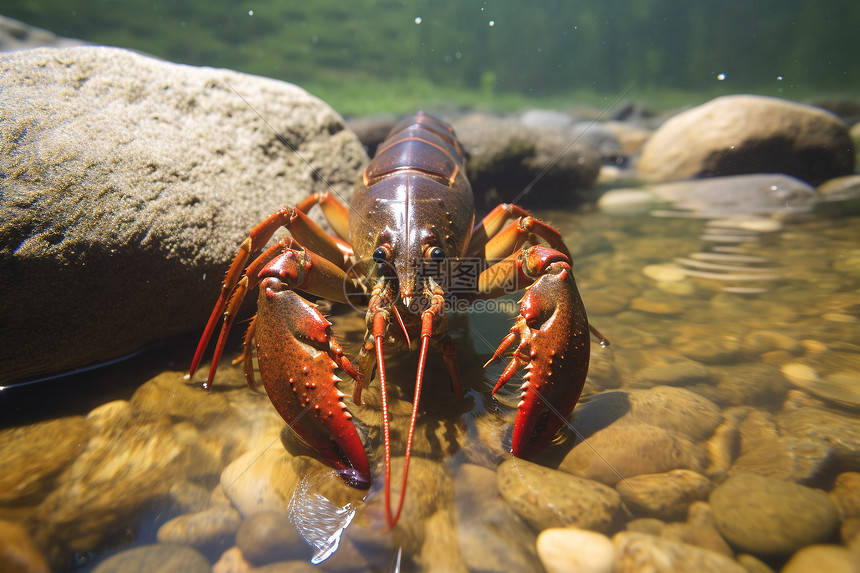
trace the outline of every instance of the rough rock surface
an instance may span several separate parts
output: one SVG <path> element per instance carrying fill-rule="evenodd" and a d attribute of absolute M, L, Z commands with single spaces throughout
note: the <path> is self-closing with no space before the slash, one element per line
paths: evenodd
<path fill-rule="evenodd" d="M 39 49 L 0 56 L 0 178 L 3 182 L 0 216 L 0 337 L 16 341 L 0 349 L 0 382 L 56 372 L 119 356 L 202 324 L 218 292 L 223 271 L 249 230 L 271 212 L 315 192 L 331 190 L 346 199 L 366 159 L 362 146 L 330 107 L 294 85 L 229 71 L 172 64 L 118 49 L 97 47 Z"/>
<path fill-rule="evenodd" d="M 775 98 L 745 95 L 723 96 L 673 117 L 660 127 L 644 147 L 638 166 L 639 174 L 650 180 L 684 179 L 693 177 L 755 173 L 783 173 L 797 177 L 815 185 L 833 177 L 851 174 L 854 169 L 854 151 L 847 127 L 838 117 L 821 109 Z"/>

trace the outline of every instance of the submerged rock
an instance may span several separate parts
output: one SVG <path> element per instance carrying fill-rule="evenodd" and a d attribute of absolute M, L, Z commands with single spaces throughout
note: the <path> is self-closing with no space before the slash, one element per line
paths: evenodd
<path fill-rule="evenodd" d="M 185 573 L 206 573 L 210 571 L 209 563 L 203 555 L 191 548 L 167 544 L 157 544 L 137 547 L 116 554 L 103 561 L 94 569 L 94 573 L 144 573 L 178 571 Z"/>
<path fill-rule="evenodd" d="M 173 64 L 124 50 L 104 47 L 80 47 L 64 49 L 39 49 L 0 56 L 0 180 L 4 181 L 0 210 L 0 324 L 11 333 L 26 334 L 0 348 L 0 383 L 65 370 L 124 355 L 169 336 L 202 326 L 219 290 L 223 272 L 249 230 L 267 215 L 314 192 L 331 190 L 346 198 L 366 159 L 361 145 L 332 108 L 291 84 L 228 71 Z M 45 280 L 60 286 L 60 298 L 45 300 Z M 282 133 L 295 151 L 279 141 Z"/>
<path fill-rule="evenodd" d="M 710 500 L 715 524 L 724 537 L 735 547 L 755 555 L 789 555 L 803 546 L 827 540 L 835 535 L 838 527 L 838 513 L 835 506 L 824 492 L 782 480 L 750 474 L 741 474 L 731 477 L 711 493 Z"/>
<path fill-rule="evenodd" d="M 477 208 L 489 208 L 500 202 L 516 202 L 522 205 L 573 205 L 585 202 L 590 196 L 584 192 L 594 185 L 600 170 L 600 155 L 588 145 L 581 143 L 571 144 L 576 138 L 575 134 L 563 128 L 535 128 L 524 125 L 517 120 L 476 115 L 454 122 L 454 128 L 469 157 L 466 167 L 476 198 Z M 521 195 L 528 188 L 528 194 Z"/>
<path fill-rule="evenodd" d="M 621 497 L 616 491 L 602 484 L 519 459 L 511 459 L 504 462 L 498 469 L 498 484 L 501 495 L 516 512 L 537 530 L 572 525 L 588 530 L 607 531 L 621 504 Z"/>
<path fill-rule="evenodd" d="M 619 555 L 618 570 L 626 572 L 675 571 L 689 571 L 723 573 L 747 573 L 745 568 L 727 556 L 681 542 L 673 541 L 642 533 L 625 531 L 614 535 L 613 540 Z"/>
<path fill-rule="evenodd" d="M 571 527 L 565 528 L 552 528 L 543 530 L 537 539 L 537 550 L 541 563 L 548 573 L 612 573 L 615 569 L 617 554 L 615 547 L 610 539 L 603 534 Z"/>
<path fill-rule="evenodd" d="M 836 176 L 852 174 L 854 169 L 854 151 L 847 127 L 838 117 L 821 109 L 776 98 L 745 95 L 723 96 L 673 117 L 660 127 L 644 147 L 638 167 L 640 175 L 651 180 L 665 180 L 751 173 L 783 173 L 795 176 L 814 185 Z"/>

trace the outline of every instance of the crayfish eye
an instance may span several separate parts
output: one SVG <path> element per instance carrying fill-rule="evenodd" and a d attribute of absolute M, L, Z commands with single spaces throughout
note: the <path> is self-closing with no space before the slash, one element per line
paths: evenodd
<path fill-rule="evenodd" d="M 386 248 L 381 246 L 374 251 L 372 255 L 373 261 L 378 264 L 381 264 L 386 262 L 389 256 L 389 252 Z"/>
<path fill-rule="evenodd" d="M 438 246 L 430 248 L 427 252 L 427 256 L 434 262 L 440 263 L 444 261 L 446 256 L 444 250 Z"/>

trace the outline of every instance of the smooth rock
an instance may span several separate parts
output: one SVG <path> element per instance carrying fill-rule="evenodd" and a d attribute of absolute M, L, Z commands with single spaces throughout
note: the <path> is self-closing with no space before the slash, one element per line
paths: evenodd
<path fill-rule="evenodd" d="M 199 424 L 211 422 L 228 414 L 230 410 L 229 404 L 223 393 L 213 392 L 204 392 L 186 383 L 178 372 L 169 370 L 161 373 L 138 387 L 129 401 L 129 405 L 134 411 L 157 415 L 165 414 L 179 420 L 192 420 Z"/>
<path fill-rule="evenodd" d="M 306 561 L 287 561 L 285 562 L 278 562 L 254 569 L 252 573 L 319 573 L 320 568 Z M 362 570 L 359 566 L 353 570 Z"/>
<path fill-rule="evenodd" d="M 668 524 L 664 521 L 656 518 L 642 517 L 640 518 L 635 518 L 627 522 L 625 527 L 627 531 L 643 533 L 659 537 L 662 531 Z"/>
<path fill-rule="evenodd" d="M 216 506 L 202 511 L 179 516 L 165 523 L 158 529 L 157 538 L 160 543 L 167 543 L 189 546 L 200 549 L 207 549 L 214 546 L 220 546 L 229 547 L 241 523 L 241 517 L 235 509 L 229 506 Z"/>
<path fill-rule="evenodd" d="M 688 389 L 669 386 L 656 386 L 649 389 L 635 389 L 627 391 L 605 392 L 589 398 L 587 402 L 580 404 L 575 410 L 573 422 L 576 431 L 587 439 L 594 433 L 611 425 L 620 426 L 627 424 L 645 424 L 659 427 L 694 441 L 702 440 L 711 435 L 722 419 L 719 408 L 711 401 Z"/>
<path fill-rule="evenodd" d="M 748 405 L 767 405 L 780 402 L 790 386 L 785 378 L 778 368 L 772 365 L 758 362 L 743 362 L 743 363 L 724 365 L 715 365 L 710 368 L 716 379 L 716 384 L 713 388 L 714 398 L 720 403 L 733 406 Z"/>
<path fill-rule="evenodd" d="M 466 168 L 472 187 L 476 194 L 476 205 L 480 208 L 491 207 L 500 202 L 511 202 L 516 198 L 518 203 L 525 206 L 566 204 L 574 205 L 593 198 L 586 190 L 592 187 L 600 172 L 600 154 L 589 146 L 581 143 L 569 146 L 573 139 L 569 131 L 563 128 L 535 128 L 522 125 L 518 120 L 484 116 L 476 114 L 453 122 L 453 126 L 468 157 Z M 533 183 L 529 193 L 520 198 L 520 193 Z M 553 169 L 546 170 L 551 164 Z"/>
<path fill-rule="evenodd" d="M 223 469 L 220 480 L 221 488 L 244 518 L 256 513 L 269 511 L 286 512 L 294 489 L 299 479 L 293 471 L 290 454 L 276 445 L 261 452 L 252 451 L 240 456 Z"/>
<path fill-rule="evenodd" d="M 85 450 L 92 431 L 92 424 L 80 416 L 55 419 L 30 425 L 0 430 L 0 505 L 14 504 L 21 505 L 31 502 L 38 502 L 52 489 L 60 471 Z"/>
<path fill-rule="evenodd" d="M 34 543 L 30 536 L 22 526 L 16 523 L 0 520 L 0 565 L 4 573 L 50 573 L 51 570 L 46 560 Z"/>
<path fill-rule="evenodd" d="M 716 527 L 735 548 L 760 556 L 779 555 L 789 555 L 801 547 L 826 540 L 835 535 L 838 525 L 838 511 L 824 492 L 793 483 L 748 473 L 732 476 L 712 492 L 709 498 Z"/>
<path fill-rule="evenodd" d="M 778 427 L 784 434 L 800 438 L 824 441 L 832 450 L 837 471 L 855 471 L 860 470 L 860 419 L 814 406 L 809 406 L 796 409 L 784 409 L 785 411 L 777 416 Z"/>
<path fill-rule="evenodd" d="M 612 540 L 619 553 L 618 572 L 643 573 L 647 572 L 664 573 L 694 571 L 702 573 L 710 572 L 719 573 L 747 573 L 745 569 L 729 557 L 691 545 L 668 540 L 641 533 L 624 531 L 615 535 Z"/>
<path fill-rule="evenodd" d="M 702 473 L 707 465 L 705 450 L 691 441 L 661 428 L 645 424 L 631 423 L 610 426 L 586 438 L 589 444 L 579 443 L 570 450 L 558 467 L 562 471 L 613 486 L 621 480 L 621 476 L 660 473 L 676 469 L 689 469 Z"/>
<path fill-rule="evenodd" d="M 615 189 L 606 192 L 600 198 L 597 203 L 600 210 L 613 215 L 641 215 L 649 212 L 656 202 L 655 196 L 649 190 L 631 189 Z"/>
<path fill-rule="evenodd" d="M 50 549 L 52 562 L 62 561 L 76 551 L 88 551 L 124 529 L 129 520 L 146 508 L 165 499 L 172 483 L 183 478 L 183 450 L 175 440 L 172 427 L 166 417 L 153 418 L 130 415 L 104 427 L 92 436 L 84 449 L 57 479 L 58 487 L 49 494 L 38 508 L 39 526 L 35 533 L 37 542 Z"/>
<path fill-rule="evenodd" d="M 671 386 L 655 386 L 648 390 L 634 390 L 630 392 L 631 409 L 629 419 L 657 426 L 695 441 L 704 439 L 711 435 L 721 421 L 721 415 L 719 409 L 714 403 L 698 394 L 687 389 Z M 697 366 L 690 368 L 698 375 L 704 375 L 704 371 Z"/>
<path fill-rule="evenodd" d="M 618 493 L 605 485 L 519 459 L 509 459 L 501 464 L 498 470 L 498 488 L 503 498 L 517 513 L 537 530 L 573 525 L 579 528 L 597 531 L 607 531 L 621 505 L 621 499 Z"/>
<path fill-rule="evenodd" d="M 571 527 L 565 528 L 553 528 L 542 530 L 537 539 L 537 550 L 540 561 L 547 573 L 611 573 L 615 572 L 616 549 L 611 540 L 603 534 Z"/>
<path fill-rule="evenodd" d="M 838 475 L 834 483 L 833 489 L 829 492 L 829 496 L 836 506 L 843 521 L 849 519 L 860 517 L 860 473 L 854 472 L 845 472 Z"/>
<path fill-rule="evenodd" d="M 682 386 L 694 383 L 709 383 L 712 377 L 710 369 L 701 363 L 689 360 L 683 360 L 672 364 L 647 366 L 634 374 L 638 384 L 648 387 L 661 385 L 676 386 Z"/>
<path fill-rule="evenodd" d="M 457 469 L 454 481 L 455 495 L 456 527 L 455 532 L 460 554 L 466 567 L 470 570 L 493 571 L 528 571 L 535 562 L 535 534 L 517 513 L 499 495 L 496 472 L 488 468 L 470 464 L 464 464 Z"/>
<path fill-rule="evenodd" d="M 833 459 L 833 449 L 824 441 L 787 437 L 777 437 L 777 438 L 762 440 L 749 447 L 745 447 L 730 469 L 731 473 L 748 472 L 784 480 L 810 484 L 814 484 L 827 474 Z"/>
<path fill-rule="evenodd" d="M 781 573 L 806 573 L 816 571 L 831 573 L 860 573 L 860 554 L 840 546 L 820 544 L 805 547 L 796 552 L 781 570 Z"/>
<path fill-rule="evenodd" d="M 275 512 L 260 512 L 252 515 L 243 521 L 236 536 L 236 545 L 240 548 L 245 559 L 254 565 L 259 566 L 278 561 L 283 561 L 304 559 L 309 560 L 312 556 L 311 550 L 308 544 L 301 536 L 295 526 L 290 520 L 287 514 Z"/>
<path fill-rule="evenodd" d="M 846 125 L 835 116 L 818 108 L 769 97 L 742 95 L 722 96 L 667 120 L 645 144 L 638 166 L 639 173 L 649 180 L 663 180 L 748 173 L 784 173 L 817 184 L 833 177 L 854 173 L 853 147 Z"/>
<path fill-rule="evenodd" d="M 629 477 L 617 483 L 616 488 L 625 504 L 635 515 L 653 516 L 668 521 L 681 518 L 686 515 L 689 504 L 696 500 L 705 499 L 712 488 L 710 481 L 705 476 L 689 470 L 675 470 L 660 474 L 648 474 Z"/>
<path fill-rule="evenodd" d="M 209 562 L 197 551 L 188 547 L 165 544 L 156 544 L 136 547 L 116 554 L 99 563 L 92 572 L 95 573 L 209 573 L 210 569 Z"/>
<path fill-rule="evenodd" d="M 855 408 L 860 406 L 860 372 L 856 371 L 844 370 L 822 377 L 814 368 L 806 364 L 798 362 L 792 362 L 781 366 L 782 373 L 793 385 L 817 396 L 830 400 L 839 404 Z"/>
<path fill-rule="evenodd" d="M 710 233 L 725 228 L 765 233 L 779 230 L 782 225 L 770 216 L 777 215 L 783 218 L 811 212 L 817 207 L 820 197 L 814 187 L 796 178 L 778 174 L 759 174 L 709 178 L 648 185 L 647 190 L 666 208 L 660 212 L 671 214 L 675 211 L 681 211 L 683 215 L 712 219 L 708 223 Z"/>
<path fill-rule="evenodd" d="M 376 495 L 369 497 L 358 507 L 351 525 L 344 531 L 344 537 L 358 545 L 372 549 L 379 558 L 392 547 L 402 546 L 405 554 L 420 555 L 428 533 L 427 528 L 428 521 L 433 514 L 440 512 L 447 514 L 435 524 L 444 523 L 448 527 L 453 527 L 453 516 L 454 486 L 450 469 L 440 462 L 424 458 L 415 457 L 410 460 L 408 479 L 402 511 L 392 536 L 379 536 L 380 529 L 387 527 L 385 497 L 381 488 Z M 391 483 L 390 498 L 393 506 L 400 497 L 402 480 L 396 479 Z M 391 459 L 391 476 L 402 475 L 404 458 L 398 456 Z"/>
<path fill-rule="evenodd" d="M 686 271 L 681 267 L 673 263 L 650 264 L 643 268 L 643 274 L 654 280 L 664 282 L 675 282 L 682 281 L 687 275 Z"/>
<path fill-rule="evenodd" d="M 717 530 L 714 523 L 710 505 L 703 501 L 694 501 L 689 506 L 687 519 L 685 523 L 676 522 L 667 524 L 660 532 L 661 537 L 672 540 L 690 544 L 734 558 L 734 553 L 726 541 Z"/>
<path fill-rule="evenodd" d="M 253 566 L 245 560 L 241 550 L 234 546 L 223 553 L 218 560 L 212 567 L 211 573 L 251 573 Z"/>
<path fill-rule="evenodd" d="M 185 513 L 193 513 L 205 510 L 209 504 L 211 493 L 201 486 L 195 483 L 188 481 L 178 481 L 170 485 L 168 495 L 175 505 Z"/>
<path fill-rule="evenodd" d="M 202 327 L 220 290 L 223 274 L 249 230 L 269 214 L 316 191 L 331 191 L 347 199 L 367 157 L 358 141 L 332 109 L 297 86 L 230 71 L 173 64 L 130 51 L 105 47 L 80 47 L 63 49 L 38 49 L 0 55 L 0 107 L 6 111 L 0 120 L 0 169 L 5 187 L 0 210 L 0 288 L 5 300 L 0 321 L 11 332 L 30 332 L 28 336 L 0 349 L 0 383 L 115 358 L 177 334 Z M 40 293 L 47 275 L 64 284 L 63 296 L 76 304 L 45 304 Z M 281 143 L 273 129 L 285 136 L 300 155 Z M 170 296 L 165 298 L 165 284 L 171 285 Z"/>

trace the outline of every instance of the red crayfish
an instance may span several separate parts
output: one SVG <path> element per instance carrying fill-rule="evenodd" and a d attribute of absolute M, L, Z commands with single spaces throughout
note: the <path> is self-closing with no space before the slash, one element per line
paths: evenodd
<path fill-rule="evenodd" d="M 246 334 L 243 357 L 246 379 L 252 388 L 256 387 L 251 348 L 255 342 L 260 375 L 268 396 L 288 425 L 353 487 L 368 488 L 371 474 L 365 448 L 337 385 L 337 368 L 354 379 L 353 403 L 360 404 L 363 383 L 370 381 L 377 366 L 381 388 L 385 450 L 386 513 L 389 525 L 394 528 L 402 508 L 409 458 L 429 345 L 442 353 L 455 395 L 463 396 L 455 346 L 449 336 L 446 309 L 452 277 L 470 277 L 475 280 L 455 293 L 458 301 L 471 302 L 493 298 L 514 290 L 527 289 L 516 322 L 488 362 L 497 359 L 514 343 L 513 357 L 493 389 L 494 394 L 522 367 L 526 368 L 512 436 L 512 455 L 526 458 L 547 446 L 566 422 L 582 391 L 589 365 L 590 327 L 573 277 L 571 257 L 558 231 L 514 205 L 498 205 L 476 225 L 472 189 L 463 169 L 464 156 L 451 126 L 421 111 L 394 127 L 357 183 L 349 209 L 329 192 L 314 194 L 294 207 L 284 207 L 251 230 L 226 274 L 222 290 L 199 343 L 190 369 L 192 376 L 219 321 L 224 318 L 206 385 L 211 385 L 232 321 L 247 291 L 259 285 L 258 310 Z M 409 434 L 406 445 L 400 503 L 392 515 L 390 499 L 390 438 L 383 345 L 420 351 Z M 296 290 L 335 301 L 366 307 L 367 332 L 355 368 L 334 337 L 330 322 Z M 337 236 L 329 235 L 306 215 L 317 204 Z M 262 250 L 282 226 L 291 234 Z"/>

